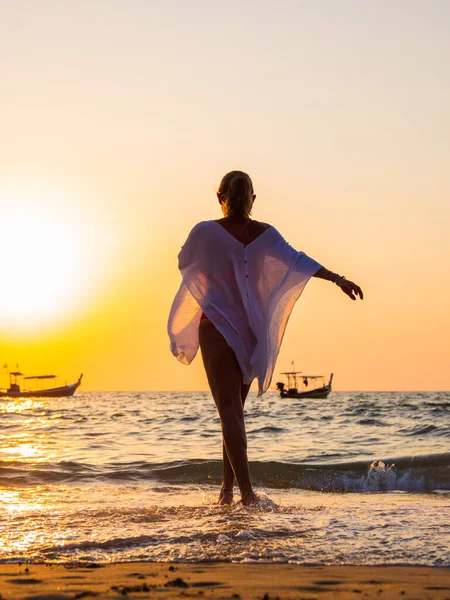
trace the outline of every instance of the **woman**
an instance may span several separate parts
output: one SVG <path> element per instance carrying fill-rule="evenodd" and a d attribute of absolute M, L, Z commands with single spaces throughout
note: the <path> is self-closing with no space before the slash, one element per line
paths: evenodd
<path fill-rule="evenodd" d="M 184 279 L 172 305 L 168 327 L 172 353 L 183 363 L 190 364 L 200 347 L 210 388 L 220 416 L 223 436 L 223 456 L 224 474 L 219 504 L 232 503 L 234 482 L 236 477 L 244 506 L 257 501 L 250 479 L 244 418 L 244 404 L 252 381 L 256 376 L 259 386 L 258 397 L 269 387 L 286 325 L 293 307 L 311 276 L 330 280 L 354 301 L 357 295 L 363 298 L 362 290 L 354 283 L 322 266 L 304 253 L 294 250 L 271 225 L 250 219 L 251 210 L 256 197 L 250 177 L 241 171 L 233 171 L 223 176 L 217 195 L 224 217 L 218 220 L 201 222 L 193 228 L 179 255 L 179 267 Z"/>

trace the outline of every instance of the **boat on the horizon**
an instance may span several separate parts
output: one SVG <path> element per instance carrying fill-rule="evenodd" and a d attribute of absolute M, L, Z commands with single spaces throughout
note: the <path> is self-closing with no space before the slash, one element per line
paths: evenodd
<path fill-rule="evenodd" d="M 72 396 L 81 383 L 81 380 L 84 374 L 81 374 L 76 382 L 72 384 L 52 388 L 28 390 L 29 389 L 22 390 L 18 382 L 19 377 L 25 380 L 36 380 L 38 381 L 52 379 L 58 377 L 54 375 L 25 376 L 20 372 L 16 371 L 14 372 L 9 372 L 10 382 L 9 388 L 0 391 L 0 397 L 19 398 L 23 398 L 58 397 L 65 397 Z"/>
<path fill-rule="evenodd" d="M 333 373 L 331 373 L 328 384 L 325 384 L 325 379 L 323 375 L 303 375 L 301 371 L 282 372 L 281 374 L 286 376 L 288 381 L 287 386 L 282 382 L 277 382 L 276 386 L 279 392 L 281 398 L 295 398 L 299 399 L 308 398 L 326 399 L 332 390 Z"/>

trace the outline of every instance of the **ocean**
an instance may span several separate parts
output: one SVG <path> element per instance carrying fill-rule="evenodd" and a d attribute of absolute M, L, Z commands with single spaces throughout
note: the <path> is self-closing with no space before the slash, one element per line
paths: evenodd
<path fill-rule="evenodd" d="M 242 507 L 237 487 L 232 506 L 217 506 L 221 472 L 221 427 L 211 395 L 205 392 L 80 392 L 70 399 L 0 399 L 0 561 L 92 562 L 143 561 L 216 561 L 315 564 L 394 564 L 450 566 L 450 392 L 332 392 L 327 400 L 281 399 L 276 392 L 268 392 L 261 399 L 250 393 L 245 407 L 251 473 L 260 502 L 252 507 Z"/>

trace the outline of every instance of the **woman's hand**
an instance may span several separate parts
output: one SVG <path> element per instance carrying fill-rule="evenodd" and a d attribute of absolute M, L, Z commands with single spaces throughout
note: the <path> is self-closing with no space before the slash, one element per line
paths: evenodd
<path fill-rule="evenodd" d="M 358 285 L 353 282 L 348 280 L 343 276 L 341 276 L 329 270 L 324 267 L 320 267 L 314 275 L 316 277 L 330 281 L 331 281 L 340 287 L 343 292 L 353 300 L 356 300 L 356 296 L 359 295 L 362 301 L 363 297 L 363 293 L 361 289 Z"/>
<path fill-rule="evenodd" d="M 348 280 L 344 277 L 340 277 L 335 283 L 347 296 L 353 300 L 356 300 L 356 295 L 363 299 L 363 293 L 361 289 L 358 285 L 353 282 Z"/>

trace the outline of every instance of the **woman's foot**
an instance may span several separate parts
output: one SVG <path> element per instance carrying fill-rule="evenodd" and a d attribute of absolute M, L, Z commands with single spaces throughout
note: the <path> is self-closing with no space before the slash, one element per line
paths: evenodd
<path fill-rule="evenodd" d="M 233 490 L 231 489 L 226 488 L 222 487 L 222 488 L 219 495 L 218 504 L 223 505 L 227 505 L 232 504 L 233 498 Z"/>
<path fill-rule="evenodd" d="M 252 490 L 242 495 L 242 500 L 241 498 L 242 503 L 244 506 L 248 506 L 257 503 L 258 499 L 257 495 L 256 495 Z"/>

